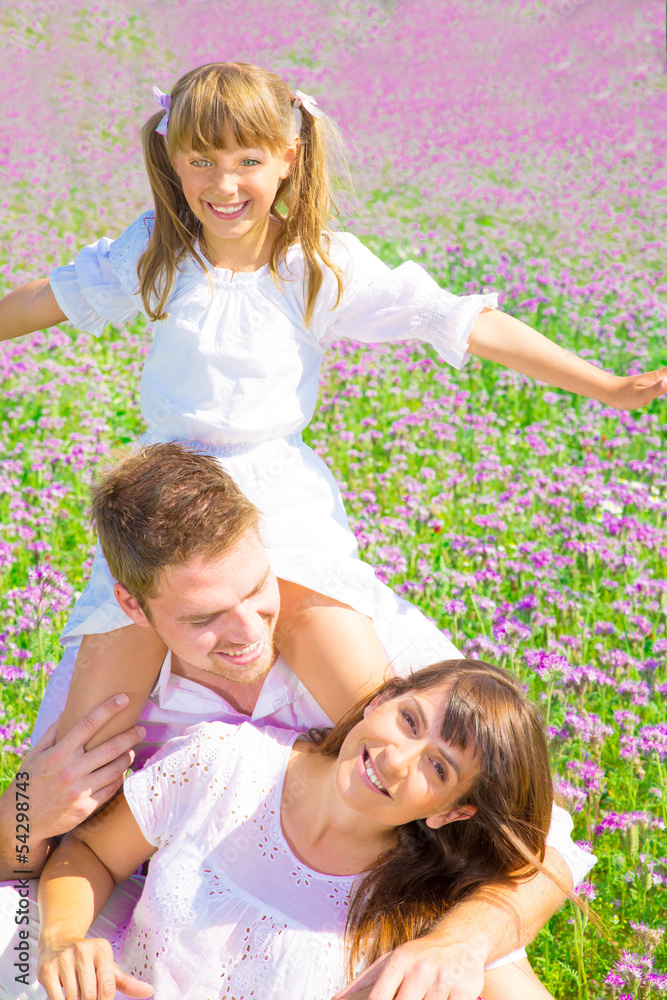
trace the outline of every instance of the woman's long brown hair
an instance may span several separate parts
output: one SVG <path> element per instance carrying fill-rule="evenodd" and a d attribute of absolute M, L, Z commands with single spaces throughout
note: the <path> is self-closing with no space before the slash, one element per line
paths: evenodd
<path fill-rule="evenodd" d="M 170 115 L 166 138 L 155 131 L 165 112 L 157 112 L 146 123 L 142 131 L 145 164 L 155 203 L 155 222 L 148 246 L 138 263 L 139 289 L 148 316 L 154 321 L 165 318 L 168 300 L 182 260 L 190 254 L 206 274 L 206 263 L 197 249 L 200 223 L 188 205 L 172 163 L 177 151 L 205 153 L 226 147 L 231 136 L 240 147 L 261 147 L 279 155 L 295 141 L 296 131 L 292 109 L 293 97 L 288 84 L 273 74 L 247 63 L 211 63 L 183 75 L 172 88 Z M 311 321 L 318 292 L 322 284 L 322 264 L 332 270 L 338 285 L 337 306 L 343 290 L 341 269 L 329 257 L 327 221 L 335 212 L 328 163 L 334 154 L 344 163 L 341 152 L 342 145 L 334 124 L 326 116 L 316 119 L 302 106 L 297 156 L 289 176 L 280 183 L 270 212 L 283 223 L 271 250 L 269 269 L 275 281 L 290 279 L 279 270 L 291 245 L 300 244 L 307 266 L 304 282 L 306 326 Z"/>
<path fill-rule="evenodd" d="M 479 771 L 473 786 L 459 801 L 477 807 L 474 816 L 433 830 L 420 820 L 397 827 L 398 845 L 382 856 L 357 885 L 350 902 L 346 930 L 349 946 L 350 976 L 360 958 L 366 965 L 403 943 L 427 933 L 446 910 L 480 888 L 515 884 L 542 870 L 552 807 L 552 780 L 543 725 L 535 708 L 525 697 L 518 682 L 507 671 L 480 661 L 463 659 L 437 663 L 405 678 L 392 678 L 371 697 L 396 698 L 409 691 L 447 687 L 448 700 L 441 725 L 441 737 L 459 749 L 473 746 Z M 310 730 L 321 754 L 337 757 L 347 733 L 360 721 L 371 698 L 366 698 L 331 730 Z"/>

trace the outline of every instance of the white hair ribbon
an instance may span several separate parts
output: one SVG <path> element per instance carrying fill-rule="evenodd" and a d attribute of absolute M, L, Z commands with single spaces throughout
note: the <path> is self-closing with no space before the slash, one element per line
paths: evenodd
<path fill-rule="evenodd" d="M 170 95 L 164 93 L 154 85 L 153 92 L 155 97 L 166 113 L 160 121 L 155 130 L 159 135 L 166 136 L 169 120 L 171 101 Z"/>
<path fill-rule="evenodd" d="M 318 119 L 322 117 L 324 113 L 318 106 L 317 102 L 314 97 L 299 90 L 294 90 L 294 108 L 298 108 L 302 106 L 307 111 L 315 118 Z"/>

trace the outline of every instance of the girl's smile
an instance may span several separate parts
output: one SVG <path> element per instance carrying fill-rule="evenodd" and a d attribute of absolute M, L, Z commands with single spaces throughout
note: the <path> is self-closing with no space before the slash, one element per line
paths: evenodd
<path fill-rule="evenodd" d="M 250 199 L 238 205 L 238 204 L 230 205 L 216 205 L 210 202 L 208 204 L 209 208 L 217 217 L 227 219 L 227 220 L 239 218 L 242 213 L 250 203 Z"/>

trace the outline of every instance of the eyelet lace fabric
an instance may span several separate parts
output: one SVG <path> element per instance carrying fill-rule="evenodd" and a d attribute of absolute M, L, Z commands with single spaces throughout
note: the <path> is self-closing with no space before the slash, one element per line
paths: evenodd
<path fill-rule="evenodd" d="M 344 926 L 353 878 L 324 875 L 301 864 L 288 848 L 280 824 L 280 803 L 284 775 L 295 734 L 279 730 L 213 723 L 195 728 L 166 746 L 145 768 L 126 779 L 125 795 L 146 839 L 159 847 L 150 864 L 145 887 L 116 958 L 126 972 L 151 982 L 158 1000 L 286 1000 L 328 1000 L 345 982 Z"/>
<path fill-rule="evenodd" d="M 132 295 L 138 293 L 137 263 L 147 246 L 154 224 L 154 213 L 151 211 L 143 213 L 123 234 L 111 243 L 109 250 L 109 257 L 122 287 L 127 294 Z"/>

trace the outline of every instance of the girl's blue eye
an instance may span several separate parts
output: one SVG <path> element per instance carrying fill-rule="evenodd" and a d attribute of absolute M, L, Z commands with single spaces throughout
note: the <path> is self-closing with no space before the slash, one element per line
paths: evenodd
<path fill-rule="evenodd" d="M 247 158 L 241 161 L 243 165 L 255 165 L 261 162 L 253 158 Z"/>
<path fill-rule="evenodd" d="M 206 167 L 211 166 L 211 161 L 204 159 L 199 159 L 191 161 L 191 165 L 197 167 Z"/>

